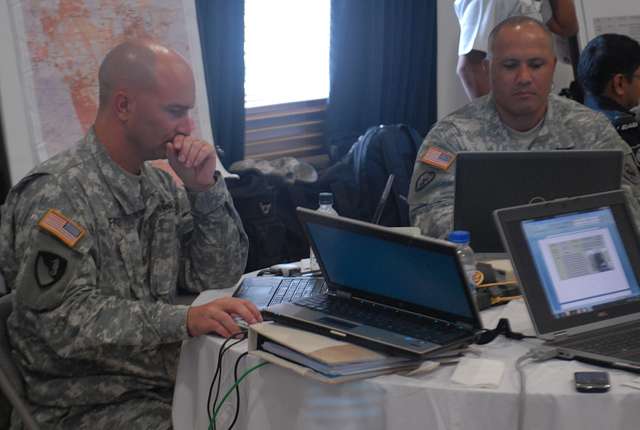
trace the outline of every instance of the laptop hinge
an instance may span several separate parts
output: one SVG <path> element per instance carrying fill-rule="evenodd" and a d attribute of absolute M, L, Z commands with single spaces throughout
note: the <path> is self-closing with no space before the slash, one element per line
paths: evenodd
<path fill-rule="evenodd" d="M 459 322 L 455 324 L 457 328 L 467 331 L 469 331 L 473 329 L 473 325 Z"/>
<path fill-rule="evenodd" d="M 555 342 L 555 340 L 560 340 L 566 337 L 567 337 L 567 332 L 568 331 L 564 330 L 562 331 L 561 331 L 553 333 L 552 338 Z"/>
<path fill-rule="evenodd" d="M 352 294 L 348 292 L 339 290 L 338 289 L 335 293 L 336 297 L 340 298 L 349 299 L 352 297 Z"/>

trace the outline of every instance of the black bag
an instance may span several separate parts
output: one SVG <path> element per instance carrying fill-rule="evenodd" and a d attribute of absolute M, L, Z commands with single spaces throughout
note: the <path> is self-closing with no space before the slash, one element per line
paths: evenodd
<path fill-rule="evenodd" d="M 285 244 L 285 227 L 283 222 L 278 218 L 276 201 L 277 191 L 275 187 L 271 186 L 263 175 L 255 174 L 249 174 L 237 179 L 227 179 L 226 183 L 249 239 L 249 253 L 245 271 L 250 271 L 266 267 L 276 263 L 280 257 Z"/>
<path fill-rule="evenodd" d="M 394 174 L 395 178 L 389 198 L 382 213 L 380 224 L 390 226 L 406 226 L 410 224 L 407 198 L 413 167 L 422 138 L 413 128 L 399 123 L 398 125 L 383 125 L 371 127 L 355 142 L 345 157 L 326 171 L 319 180 L 319 187 L 334 192 L 335 208 L 340 215 L 368 221 L 372 219 L 389 175 Z"/>
<path fill-rule="evenodd" d="M 278 263 L 298 261 L 309 256 L 309 246 L 295 212 L 296 206 L 313 207 L 310 201 L 306 201 L 306 184 L 289 184 L 270 176 L 255 172 L 244 172 L 239 179 L 227 178 L 226 183 L 240 217 L 249 240 L 249 252 L 245 272 L 262 269 Z"/>

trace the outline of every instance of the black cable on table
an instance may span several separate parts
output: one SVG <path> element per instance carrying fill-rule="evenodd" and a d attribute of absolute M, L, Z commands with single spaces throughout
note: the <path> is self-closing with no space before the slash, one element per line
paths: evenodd
<path fill-rule="evenodd" d="M 222 367 L 222 361 L 225 353 L 234 346 L 245 340 L 247 336 L 246 332 L 242 332 L 227 338 L 223 343 L 219 351 L 217 364 L 215 373 L 210 386 L 206 407 L 208 416 L 210 423 L 212 420 L 211 410 L 215 410 L 216 405 L 219 394 L 222 375 L 221 377 Z M 213 408 L 210 408 L 212 392 L 217 379 L 217 382 L 218 380 L 216 397 L 214 401 Z M 227 344 L 235 339 L 236 341 L 227 346 Z M 213 425 L 214 430 L 215 430 L 215 421 Z M 240 340 L 237 336 L 241 336 Z M 218 379 L 219 375 L 221 379 Z"/>
<path fill-rule="evenodd" d="M 234 366 L 234 382 L 236 385 L 235 389 L 236 395 L 236 407 L 235 411 L 234 418 L 228 430 L 232 430 L 237 420 L 239 415 L 240 405 L 240 397 L 239 388 L 237 384 L 238 382 L 238 369 L 241 359 L 248 355 L 248 352 L 243 352 L 237 359 Z"/>

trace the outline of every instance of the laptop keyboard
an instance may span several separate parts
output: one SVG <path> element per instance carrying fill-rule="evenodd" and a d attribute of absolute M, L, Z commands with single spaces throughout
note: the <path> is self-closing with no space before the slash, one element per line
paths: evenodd
<path fill-rule="evenodd" d="M 303 297 L 326 293 L 327 289 L 326 284 L 322 278 L 313 278 L 286 278 L 281 281 L 276 292 L 269 303 L 269 306 L 293 301 Z"/>
<path fill-rule="evenodd" d="M 444 344 L 468 335 L 468 333 L 449 323 L 404 312 L 375 304 L 340 298 L 329 295 L 321 295 L 309 297 L 296 301 L 296 305 L 325 313 L 329 315 L 401 334 L 422 340 L 426 340 L 438 344 Z"/>
<path fill-rule="evenodd" d="M 582 335 L 580 339 L 573 340 L 569 339 L 557 342 L 556 345 L 583 351 L 620 358 L 631 359 L 636 357 L 640 357 L 640 327 L 637 323 L 632 326 L 625 327 L 612 327 L 596 331 L 592 334 Z"/>

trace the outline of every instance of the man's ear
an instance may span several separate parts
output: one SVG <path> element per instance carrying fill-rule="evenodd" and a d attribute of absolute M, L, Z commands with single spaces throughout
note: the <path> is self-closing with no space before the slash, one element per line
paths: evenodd
<path fill-rule="evenodd" d="M 116 115 L 121 121 L 126 122 L 130 118 L 133 106 L 133 101 L 129 94 L 124 91 L 117 91 L 114 97 L 114 101 L 113 108 Z"/>
<path fill-rule="evenodd" d="M 620 73 L 616 73 L 611 80 L 611 85 L 613 93 L 617 96 L 623 96 L 626 94 L 626 90 L 628 83 L 627 77 Z"/>

